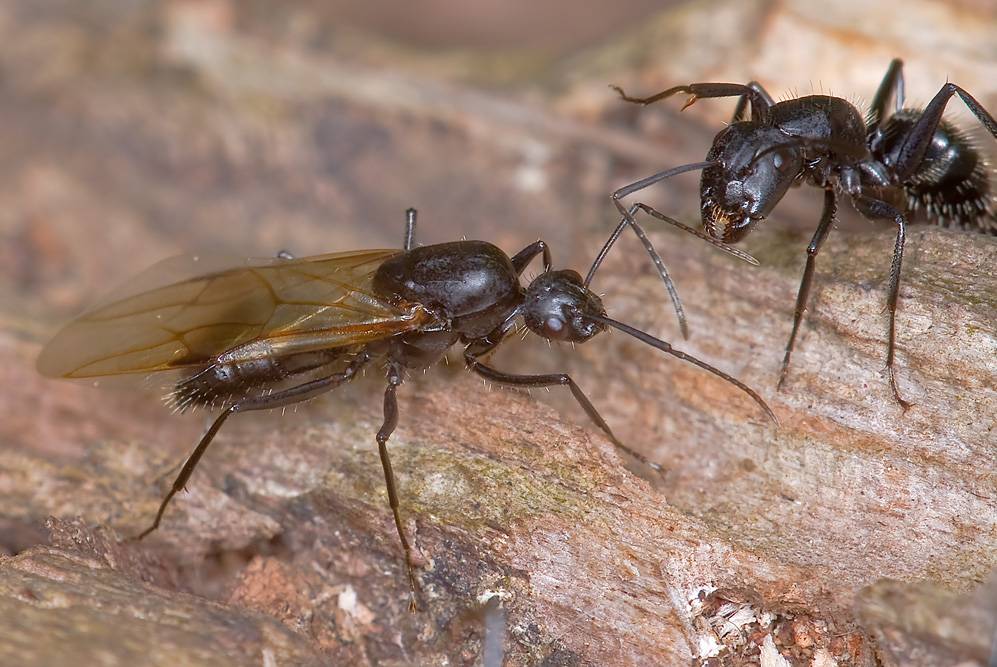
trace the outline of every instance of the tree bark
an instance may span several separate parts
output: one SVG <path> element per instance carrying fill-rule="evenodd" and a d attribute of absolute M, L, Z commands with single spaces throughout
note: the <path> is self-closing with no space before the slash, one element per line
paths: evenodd
<path fill-rule="evenodd" d="M 814 288 L 784 391 L 774 389 L 809 237 L 819 217 L 819 201 L 805 192 L 788 198 L 744 246 L 762 262 L 751 268 L 677 232 L 646 223 L 686 302 L 693 336 L 682 342 L 658 277 L 638 246 L 626 236 L 594 282 L 611 316 L 651 332 L 748 383 L 764 396 L 781 421 L 774 426 L 745 395 L 711 375 L 615 332 L 576 348 L 512 343 L 494 359 L 502 368 L 569 370 L 623 440 L 666 468 L 660 476 L 623 459 L 564 392 L 522 394 L 483 386 L 454 364 L 408 380 L 400 390 L 401 424 L 389 444 L 424 592 L 422 613 L 407 612 L 407 587 L 373 436 L 381 422 L 379 372 L 288 415 L 240 416 L 226 425 L 156 534 L 139 543 L 127 539 L 148 525 L 164 492 L 203 428 L 203 414 L 172 417 L 149 391 L 106 391 L 38 378 L 32 362 L 49 331 L 109 287 L 166 255 L 189 251 L 269 255 L 284 247 L 299 255 L 400 243 L 404 207 L 419 206 L 421 243 L 483 237 L 512 253 L 540 236 L 552 244 L 556 266 L 584 269 L 613 222 L 608 191 L 654 171 L 701 159 L 729 107 L 703 101 L 687 112 L 621 106 L 604 85 L 618 82 L 650 90 L 688 80 L 763 80 L 774 94 L 812 79 L 870 96 L 891 54 L 908 59 L 908 89 L 927 99 L 948 74 L 993 109 L 992 59 L 971 55 L 994 46 L 959 9 L 928 36 L 952 47 L 921 49 L 917 40 L 854 53 L 855 72 L 840 72 L 839 60 L 800 52 L 785 71 L 775 67 L 790 42 L 833 53 L 857 38 L 840 27 L 855 23 L 865 5 L 820 16 L 794 3 L 716 3 L 676 8 L 602 47 L 545 67 L 546 91 L 474 88 L 431 55 L 417 57 L 385 43 L 322 41 L 333 17 L 301 5 L 313 34 L 224 2 L 101 3 L 85 10 L 36 12 L 27 0 L 0 8 L 5 60 L 0 86 L 4 151 L 0 152 L 0 385 L 0 626 L 0 657 L 20 665 L 54 665 L 71 657 L 95 664 L 476 664 L 487 624 L 502 620 L 506 664 L 826 665 L 918 664 L 986 660 L 993 607 L 964 601 L 997 565 L 995 241 L 991 238 L 911 226 L 900 294 L 897 371 L 901 390 L 916 406 L 902 414 L 881 371 L 886 353 L 886 286 L 894 233 L 843 220 L 818 257 Z M 678 179 L 641 195 L 684 220 L 697 211 L 694 181 Z M 930 2 L 896 5 L 909 21 L 935 16 Z M 944 634 L 958 623 L 979 632 Z M 736 38 L 749 25 L 757 41 Z"/>

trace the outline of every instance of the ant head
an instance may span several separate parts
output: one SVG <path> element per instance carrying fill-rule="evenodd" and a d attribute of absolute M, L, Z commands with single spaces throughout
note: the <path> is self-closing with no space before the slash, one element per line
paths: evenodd
<path fill-rule="evenodd" d="M 572 270 L 546 271 L 534 279 L 527 289 L 522 311 L 526 326 L 533 332 L 549 340 L 572 342 L 584 342 L 604 330 L 605 326 L 589 316 L 605 317 L 606 312 L 599 297 L 585 286 L 580 274 Z"/>
<path fill-rule="evenodd" d="M 701 215 L 705 231 L 712 237 L 726 243 L 734 243 L 745 237 L 755 224 L 768 216 L 800 174 L 803 165 L 802 148 L 777 129 L 763 126 L 756 122 L 739 122 L 728 126 L 716 136 L 706 160 L 719 163 L 703 170 L 701 180 Z"/>

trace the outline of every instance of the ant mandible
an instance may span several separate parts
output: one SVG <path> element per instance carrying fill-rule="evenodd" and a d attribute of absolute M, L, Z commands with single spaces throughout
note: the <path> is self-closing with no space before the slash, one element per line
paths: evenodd
<path fill-rule="evenodd" d="M 827 95 L 810 95 L 776 103 L 760 83 L 694 83 L 676 86 L 645 98 L 630 97 L 618 86 L 612 86 L 625 101 L 646 105 L 682 92 L 691 95 L 683 109 L 701 98 L 739 97 L 731 124 L 716 135 L 705 160 L 663 171 L 617 189 L 611 198 L 623 218 L 596 258 L 592 271 L 598 267 L 625 226 L 633 224 L 637 209 L 659 217 L 660 213 L 640 202 L 626 209 L 620 199 L 678 174 L 701 169 L 701 220 L 708 237 L 726 244 L 738 242 L 771 213 L 791 186 L 806 183 L 824 189 L 823 213 L 808 247 L 806 264 L 796 300 L 793 325 L 782 364 L 778 385 L 781 389 L 787 376 L 791 354 L 807 303 L 818 253 L 835 219 L 839 192 L 847 194 L 853 205 L 865 218 L 891 220 L 897 229 L 888 289 L 889 333 L 886 367 L 893 396 L 905 412 L 912 405 L 900 395 L 894 372 L 896 311 L 907 224 L 911 213 L 923 208 L 932 223 L 997 234 L 997 218 L 990 188 L 990 168 L 977 149 L 961 131 L 941 119 L 949 99 L 956 94 L 996 139 L 997 123 L 975 98 L 956 84 L 946 82 L 923 110 L 904 108 L 904 84 L 901 59 L 893 59 L 865 117 L 847 100 Z M 891 97 L 895 100 L 894 113 L 886 117 Z M 750 121 L 744 118 L 750 102 Z"/>

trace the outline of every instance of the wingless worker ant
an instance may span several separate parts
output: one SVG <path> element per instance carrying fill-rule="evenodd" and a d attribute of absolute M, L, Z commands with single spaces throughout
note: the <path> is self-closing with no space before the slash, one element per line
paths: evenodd
<path fill-rule="evenodd" d="M 663 171 L 618 189 L 611 197 L 623 218 L 595 260 L 589 275 L 593 274 L 626 225 L 633 225 L 637 210 L 661 217 L 660 213 L 640 202 L 624 209 L 621 199 L 673 176 L 701 169 L 701 222 L 708 236 L 725 244 L 738 242 L 773 211 L 791 186 L 805 183 L 824 189 L 824 210 L 807 250 L 806 263 L 795 306 L 793 327 L 786 347 L 778 384 L 781 389 L 786 379 L 791 355 L 807 303 L 817 256 L 834 221 L 840 193 L 848 196 L 856 209 L 869 220 L 890 220 L 897 228 L 888 292 L 889 330 L 886 366 L 893 395 L 904 411 L 912 405 L 901 397 L 894 373 L 896 312 L 904 247 L 910 215 L 922 209 L 931 223 L 997 234 L 994 197 L 990 187 L 991 168 L 965 134 L 941 118 L 949 99 L 956 94 L 996 139 L 997 122 L 970 94 L 955 84 L 946 82 L 923 110 L 904 108 L 904 84 L 901 59 L 894 59 L 890 65 L 866 116 L 846 100 L 828 95 L 809 95 L 776 103 L 759 83 L 694 83 L 676 86 L 645 98 L 632 97 L 613 85 L 624 101 L 647 105 L 680 93 L 690 94 L 683 110 L 701 98 L 739 97 L 731 123 L 716 135 L 705 160 Z M 891 97 L 895 100 L 894 113 L 886 116 Z M 669 292 L 675 300 L 674 287 L 666 280 Z M 744 118 L 750 104 L 750 121 Z"/>
<path fill-rule="evenodd" d="M 45 376 L 76 378 L 176 370 L 184 373 L 169 397 L 177 409 L 218 405 L 223 408 L 190 454 L 162 502 L 152 523 L 139 538 L 157 529 L 169 502 L 185 485 L 213 438 L 228 418 L 239 413 L 280 408 L 307 400 L 352 380 L 360 370 L 377 360 L 384 361 L 387 379 L 382 424 L 376 435 L 390 506 L 404 555 L 414 609 L 419 594 L 410 546 L 404 532 L 387 443 L 398 422 L 396 391 L 408 370 L 428 367 L 441 359 L 451 345 L 463 343 L 466 367 L 488 381 L 518 387 L 567 386 L 587 415 L 619 449 L 654 468 L 660 468 L 622 443 L 572 378 L 567 373 L 516 375 L 486 365 L 482 358 L 498 347 L 521 319 L 529 331 L 548 340 L 583 343 L 610 327 L 717 375 L 749 395 L 774 422 L 775 416 L 759 395 L 740 381 L 648 334 L 608 317 L 599 297 L 586 287 L 577 271 L 552 269 L 550 250 L 543 241 L 534 242 L 510 258 L 496 246 L 482 241 L 462 241 L 414 247 L 415 210 L 408 210 L 404 249 L 352 251 L 296 259 L 287 254 L 153 288 L 100 305 L 69 324 L 42 350 L 37 367 Z M 544 271 L 524 288 L 519 278 L 529 262 L 542 254 Z M 155 284 L 155 267 L 136 284 Z"/>

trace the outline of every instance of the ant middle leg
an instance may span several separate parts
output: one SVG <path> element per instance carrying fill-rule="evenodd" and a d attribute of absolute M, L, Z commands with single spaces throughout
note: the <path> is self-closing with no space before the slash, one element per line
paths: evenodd
<path fill-rule="evenodd" d="M 543 374 L 513 374 L 498 370 L 480 361 L 478 355 L 488 352 L 465 352 L 465 362 L 470 370 L 487 380 L 506 385 L 526 388 L 560 386 L 567 386 L 575 399 L 593 423 L 604 432 L 616 448 L 624 452 L 646 466 L 660 473 L 663 468 L 643 455 L 627 446 L 617 438 L 605 420 L 573 379 L 567 373 Z"/>
<path fill-rule="evenodd" d="M 168 492 L 161 502 L 153 523 L 134 539 L 141 540 L 159 527 L 166 509 L 173 497 L 185 487 L 197 465 L 225 421 L 234 413 L 272 409 L 287 406 L 307 400 L 349 381 L 370 359 L 368 352 L 361 352 L 342 372 L 319 378 L 281 391 L 242 400 L 231 405 L 216 417 L 184 464 Z"/>
<path fill-rule="evenodd" d="M 787 343 L 778 382 L 777 388 L 782 389 L 787 376 L 792 352 L 798 332 L 807 304 L 815 268 L 816 258 L 834 222 L 837 207 L 835 191 L 829 187 L 825 192 L 823 214 L 812 239 L 807 248 L 807 258 L 804 272 L 798 292 L 794 313 L 794 320 L 790 337 Z"/>
<path fill-rule="evenodd" d="M 387 442 L 397 426 L 398 420 L 398 410 L 396 394 L 397 387 L 402 383 L 402 370 L 395 364 L 390 362 L 388 373 L 388 385 L 385 390 L 383 406 L 383 423 L 375 436 L 385 479 L 389 502 L 397 532 L 403 549 L 406 569 L 411 591 L 410 610 L 414 611 L 418 609 L 419 587 L 412 558 L 412 551 L 404 531 L 400 514 L 400 508 L 396 482 L 387 448 Z"/>

